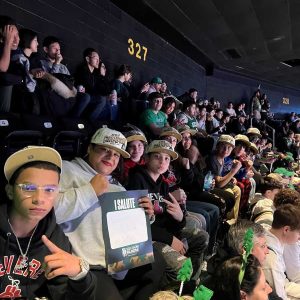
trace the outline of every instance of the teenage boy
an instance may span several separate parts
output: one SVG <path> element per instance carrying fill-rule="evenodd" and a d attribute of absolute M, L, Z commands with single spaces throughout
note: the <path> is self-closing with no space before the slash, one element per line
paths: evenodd
<path fill-rule="evenodd" d="M 73 246 L 74 253 L 83 257 L 89 262 L 92 271 L 97 279 L 97 300 L 122 300 L 123 298 L 118 289 L 123 290 L 130 286 L 135 286 L 134 295 L 130 299 L 140 300 L 141 299 L 147 299 L 156 291 L 160 288 L 159 284 L 165 268 L 163 259 L 159 253 L 154 252 L 155 261 L 154 263 L 129 270 L 128 273 L 117 274 L 114 278 L 123 279 L 114 281 L 106 272 L 106 264 L 105 247 L 102 230 L 102 221 L 101 196 L 105 193 L 126 191 L 112 175 L 118 166 L 120 160 L 130 157 L 129 153 L 125 151 L 127 143 L 125 136 L 121 132 L 107 128 L 101 128 L 96 131 L 91 140 L 87 150 L 87 154 L 84 159 L 77 157 L 71 161 L 63 161 L 63 170 L 61 178 L 61 191 L 55 206 L 57 221 L 62 227 L 65 233 L 69 238 Z M 149 198 L 144 197 L 140 199 L 140 206 L 143 207 L 150 219 L 153 215 L 153 208 Z"/>
<path fill-rule="evenodd" d="M 260 186 L 260 193 L 256 193 L 253 202 L 254 206 L 252 210 L 251 220 L 256 223 L 260 224 L 266 229 L 270 229 L 273 221 L 273 214 L 275 209 L 273 203 L 273 201 L 276 195 L 280 190 L 282 188 L 282 184 L 278 181 L 270 177 L 265 177 L 262 184 Z"/>
<path fill-rule="evenodd" d="M 215 152 L 208 158 L 207 163 L 208 170 L 211 171 L 215 178 L 216 187 L 223 189 L 230 192 L 234 195 L 235 199 L 235 204 L 231 213 L 226 217 L 230 220 L 228 222 L 231 224 L 235 223 L 238 218 L 239 206 L 240 202 L 241 192 L 240 188 L 236 184 L 236 179 L 234 178 L 235 174 L 239 171 L 242 165 L 240 161 L 236 160 L 233 161 L 231 168 L 226 175 L 223 175 L 224 162 L 226 158 L 230 155 L 232 151 L 235 146 L 235 140 L 232 136 L 228 135 L 221 135 L 218 140 Z"/>
<path fill-rule="evenodd" d="M 45 58 L 40 60 L 40 65 L 43 70 L 51 74 L 62 74 L 57 78 L 60 80 L 67 80 L 70 90 L 74 89 L 72 81 L 68 80 L 68 76 L 70 76 L 70 73 L 66 65 L 62 64 L 63 57 L 61 52 L 60 41 L 59 39 L 53 36 L 47 36 L 43 42 L 43 49 L 45 53 Z M 74 117 L 80 117 L 83 112 L 91 101 L 90 95 L 82 91 L 82 92 L 79 91 L 76 95 L 76 99 L 75 103 L 67 99 L 62 99 L 66 101 L 57 101 L 54 106 L 49 105 L 50 112 L 56 115 L 65 115 L 69 113 Z M 94 121 L 94 119 L 91 120 Z"/>
<path fill-rule="evenodd" d="M 277 208 L 275 212 L 271 229 L 267 232 L 266 236 L 269 252 L 263 266 L 263 270 L 265 274 L 266 278 L 270 285 L 276 292 L 278 296 L 285 300 L 290 299 L 300 299 L 300 284 L 290 281 L 285 274 L 286 270 L 283 254 L 285 245 L 294 244 L 300 240 L 300 207 L 290 204 L 284 204 Z"/>
<path fill-rule="evenodd" d="M 179 269 L 184 259 L 183 254 L 191 258 L 194 272 L 192 273 L 195 275 L 199 269 L 202 256 L 208 245 L 208 237 L 207 233 L 203 231 L 195 232 L 181 231 L 185 225 L 186 220 L 179 204 L 172 194 L 169 191 L 169 186 L 164 180 L 162 175 L 168 170 L 171 160 L 177 159 L 178 155 L 173 149 L 172 145 L 167 140 L 154 140 L 148 146 L 146 152 L 146 162 L 144 166 L 137 166 L 130 170 L 127 189 L 148 189 L 149 195 L 154 203 L 154 209 L 156 213 L 156 220 L 152 225 L 152 237 L 153 241 L 158 242 L 158 247 L 162 252 L 169 266 L 174 270 Z M 167 245 L 171 247 L 164 247 Z"/>
<path fill-rule="evenodd" d="M 0 284 L 0 299 L 23 297 L 27 299 L 37 299 L 34 297 L 47 297 L 53 299 L 95 299 L 95 281 L 89 269 L 89 265 L 82 259 L 72 255 L 70 242 L 56 222 L 53 205 L 59 189 L 59 181 L 62 163 L 60 155 L 54 149 L 46 147 L 36 147 L 30 146 L 11 155 L 5 162 L 4 171 L 8 183 L 6 187 L 7 201 L 1 205 L 0 212 Z"/>
<path fill-rule="evenodd" d="M 154 92 L 150 94 L 148 98 L 150 107 L 143 112 L 140 119 L 140 123 L 141 127 L 146 134 L 147 136 L 148 134 L 150 138 L 153 138 L 158 137 L 161 133 L 162 128 L 166 126 L 169 126 L 165 113 L 161 112 L 161 110 L 163 102 L 163 97 L 160 93 L 156 92 Z"/>

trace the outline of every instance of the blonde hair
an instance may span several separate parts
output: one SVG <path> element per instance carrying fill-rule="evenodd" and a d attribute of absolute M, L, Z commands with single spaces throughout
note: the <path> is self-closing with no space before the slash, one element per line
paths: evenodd
<path fill-rule="evenodd" d="M 194 298 L 190 296 L 182 296 L 180 297 L 172 291 L 160 291 L 156 293 L 148 300 L 181 300 L 179 299 L 188 300 L 193 300 Z"/>

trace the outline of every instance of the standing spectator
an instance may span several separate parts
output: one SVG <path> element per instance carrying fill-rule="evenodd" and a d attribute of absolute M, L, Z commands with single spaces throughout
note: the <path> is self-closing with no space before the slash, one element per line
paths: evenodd
<path fill-rule="evenodd" d="M 261 110 L 261 104 L 260 99 L 261 93 L 260 95 L 260 90 L 257 90 L 254 94 L 251 100 L 251 113 L 253 116 L 254 112 L 255 111 L 256 111 L 260 112 Z"/>

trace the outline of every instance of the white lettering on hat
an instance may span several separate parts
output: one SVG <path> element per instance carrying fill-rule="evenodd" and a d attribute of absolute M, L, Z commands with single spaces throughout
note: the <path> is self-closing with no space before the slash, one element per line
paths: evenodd
<path fill-rule="evenodd" d="M 103 138 L 103 142 L 105 145 L 105 143 L 113 145 L 118 145 L 120 147 L 121 145 L 121 149 L 124 150 L 125 150 L 126 144 L 126 138 L 123 138 L 121 137 L 117 134 L 111 134 L 113 135 L 106 136 Z"/>

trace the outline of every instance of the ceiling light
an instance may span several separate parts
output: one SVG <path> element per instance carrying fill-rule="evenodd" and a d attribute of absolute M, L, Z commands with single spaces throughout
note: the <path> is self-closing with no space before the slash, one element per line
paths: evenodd
<path fill-rule="evenodd" d="M 285 65 L 283 66 L 290 67 L 291 69 L 292 66 L 284 62 L 280 62 L 280 64 Z"/>
<path fill-rule="evenodd" d="M 239 69 L 245 69 L 243 67 L 236 65 L 235 67 Z"/>

